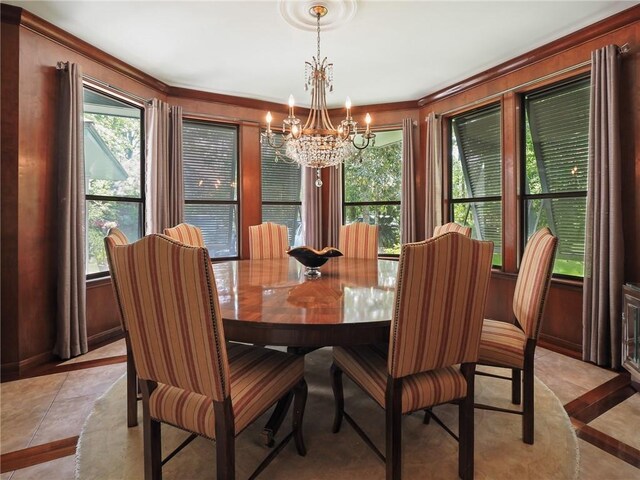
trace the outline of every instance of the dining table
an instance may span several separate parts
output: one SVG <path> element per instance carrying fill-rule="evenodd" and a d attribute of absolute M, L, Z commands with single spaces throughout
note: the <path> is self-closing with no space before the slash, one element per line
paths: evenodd
<path fill-rule="evenodd" d="M 293 258 L 220 261 L 212 264 L 226 340 L 266 346 L 285 346 L 290 353 L 303 354 L 317 348 L 328 346 L 350 346 L 388 342 L 393 312 L 398 261 L 388 259 L 332 258 L 320 268 L 320 277 L 305 276 L 306 267 Z M 284 419 L 292 401 L 292 394 L 280 399 L 263 430 L 264 443 L 268 446 L 275 445 L 275 436 Z"/>
<path fill-rule="evenodd" d="M 226 339 L 231 341 L 298 348 L 317 348 L 327 346 L 348 346 L 387 342 L 393 309 L 398 262 L 394 260 L 337 257 L 331 259 L 320 268 L 321 276 L 316 278 L 305 276 L 305 267 L 293 258 L 236 260 L 214 263 L 213 267 Z"/>

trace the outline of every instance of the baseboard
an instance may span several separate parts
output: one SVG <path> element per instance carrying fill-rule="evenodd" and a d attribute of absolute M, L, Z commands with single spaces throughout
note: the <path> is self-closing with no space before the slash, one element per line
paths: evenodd
<path fill-rule="evenodd" d="M 17 362 L 4 363 L 0 367 L 1 382 L 12 381 L 26 376 L 35 369 L 58 358 L 51 351 L 47 351 Z M 118 326 L 106 331 L 88 337 L 87 341 L 89 350 L 94 349 L 124 337 L 124 334 L 121 327 Z"/>
<path fill-rule="evenodd" d="M 537 344 L 538 345 L 549 350 L 580 360 L 582 359 L 582 346 L 559 338 L 542 333 L 540 333 Z"/>
<path fill-rule="evenodd" d="M 121 326 L 117 326 L 108 330 L 98 333 L 88 337 L 88 346 L 90 350 L 119 339 L 124 337 L 124 333 Z"/>
<path fill-rule="evenodd" d="M 27 372 L 54 359 L 55 357 L 51 351 L 47 351 L 17 362 L 13 362 L 1 365 L 1 381 L 4 382 L 18 379 Z"/>

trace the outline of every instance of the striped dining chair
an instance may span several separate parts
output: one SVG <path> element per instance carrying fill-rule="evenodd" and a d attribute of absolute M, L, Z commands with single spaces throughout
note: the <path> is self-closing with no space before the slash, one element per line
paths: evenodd
<path fill-rule="evenodd" d="M 171 228 L 164 228 L 164 234 L 186 245 L 198 247 L 204 247 L 206 246 L 203 238 L 201 228 L 185 223 L 181 223 L 176 226 Z"/>
<path fill-rule="evenodd" d="M 549 288 L 558 241 L 557 237 L 553 236 L 549 228 L 545 227 L 535 233 L 529 238 L 523 256 L 515 287 L 513 302 L 514 323 L 484 319 L 480 344 L 479 364 L 510 369 L 512 373 L 511 377 L 498 377 L 512 381 L 512 404 L 521 404 L 521 394 L 524 397 L 522 411 L 506 409 L 479 404 L 475 407 L 522 415 L 523 442 L 529 444 L 534 444 L 534 371 L 535 349 L 541 326 L 546 299 Z"/>
<path fill-rule="evenodd" d="M 126 400 L 127 408 L 127 421 L 128 427 L 133 427 L 138 425 L 137 405 L 138 399 L 138 384 L 134 361 L 130 346 L 130 342 L 126 325 L 123 320 L 122 310 L 118 295 L 115 286 L 112 281 L 112 284 L 119 309 L 120 320 L 121 326 L 125 335 L 125 339 L 127 363 L 126 362 L 127 376 Z M 111 258 L 113 247 L 118 246 L 127 245 L 129 242 L 125 234 L 117 228 L 111 228 L 104 240 L 106 254 L 110 270 L 112 270 L 111 265 L 112 263 Z"/>
<path fill-rule="evenodd" d="M 339 431 L 343 417 L 353 426 L 354 420 L 345 412 L 342 382 L 343 372 L 386 411 L 386 456 L 376 450 L 377 455 L 386 462 L 386 479 L 401 479 L 401 415 L 457 400 L 459 407 L 459 476 L 464 479 L 473 479 L 474 424 L 474 373 L 477 360 L 484 309 L 490 274 L 493 249 L 493 243 L 475 240 L 456 233 L 448 233 L 422 242 L 402 245 L 399 261 L 395 309 L 393 315 L 388 349 L 377 346 L 335 347 L 332 368 L 332 383 L 335 401 L 334 433 Z M 362 435 L 368 445 L 373 445 L 358 426 L 355 431 Z"/>
<path fill-rule="evenodd" d="M 448 232 L 454 232 L 459 233 L 468 237 L 471 237 L 471 227 L 461 225 L 454 222 L 450 222 L 443 225 L 437 226 L 434 228 L 433 237 L 441 235 Z"/>
<path fill-rule="evenodd" d="M 339 234 L 339 249 L 346 258 L 357 258 L 374 259 L 378 257 L 378 225 L 371 225 L 359 222 L 355 222 L 350 224 L 341 226 Z"/>
<path fill-rule="evenodd" d="M 288 226 L 277 224 L 270 222 L 266 222 L 259 225 L 249 226 L 249 235 L 250 259 L 266 259 L 287 258 L 287 252 L 289 244 L 288 235 Z"/>
<path fill-rule="evenodd" d="M 161 424 L 166 423 L 190 432 L 192 436 L 176 450 L 182 449 L 193 437 L 201 436 L 215 441 L 217 479 L 235 479 L 235 437 L 279 399 L 293 391 L 294 397 L 293 431 L 258 467 L 257 472 L 264 468 L 293 435 L 299 455 L 306 455 L 302 432 L 302 421 L 307 393 L 304 377 L 304 357 L 247 345 L 226 343 L 215 282 L 206 248 L 188 246 L 162 235 L 150 235 L 130 245 L 114 246 L 111 252 L 111 272 L 129 333 L 131 347 L 143 395 L 144 470 L 146 479 L 160 479 L 162 474 L 161 445 Z"/>

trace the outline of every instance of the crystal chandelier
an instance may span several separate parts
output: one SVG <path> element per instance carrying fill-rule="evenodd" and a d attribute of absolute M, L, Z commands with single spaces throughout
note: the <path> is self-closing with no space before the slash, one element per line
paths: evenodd
<path fill-rule="evenodd" d="M 329 12 L 323 4 L 310 7 L 309 13 L 317 19 L 317 56 L 313 58 L 313 63 L 305 62 L 305 90 L 311 89 L 311 108 L 306 122 L 303 127 L 300 120 L 294 115 L 294 96 L 289 97 L 289 115 L 283 121 L 281 134 L 274 133 L 271 128 L 272 117 L 269 111 L 266 116 L 267 128 L 261 135 L 261 143 L 266 143 L 275 150 L 276 159 L 316 169 L 316 186 L 321 187 L 320 168 L 340 165 L 356 151 L 362 150 L 375 144 L 375 135 L 370 129 L 371 117 L 367 112 L 365 119 L 366 127 L 360 141 L 356 142 L 357 126 L 351 115 L 351 100 L 346 98 L 346 116 L 337 129 L 333 126 L 326 105 L 326 90 L 333 91 L 333 64 L 327 62 L 327 58 L 321 59 L 320 52 L 320 19 Z M 281 137 L 278 142 L 277 136 Z"/>

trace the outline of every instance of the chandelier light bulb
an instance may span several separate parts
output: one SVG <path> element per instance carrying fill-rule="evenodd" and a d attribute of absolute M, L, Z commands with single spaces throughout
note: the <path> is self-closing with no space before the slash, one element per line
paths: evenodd
<path fill-rule="evenodd" d="M 288 100 L 288 104 L 290 108 L 293 108 L 295 103 L 294 98 L 292 94 L 291 93 Z"/>
<path fill-rule="evenodd" d="M 371 117 L 369 113 L 367 113 L 365 118 L 365 122 L 367 125 L 371 125 L 370 124 L 372 120 Z"/>
<path fill-rule="evenodd" d="M 352 105 L 350 97 L 347 96 L 346 99 L 345 105 L 347 110 L 350 110 Z"/>

